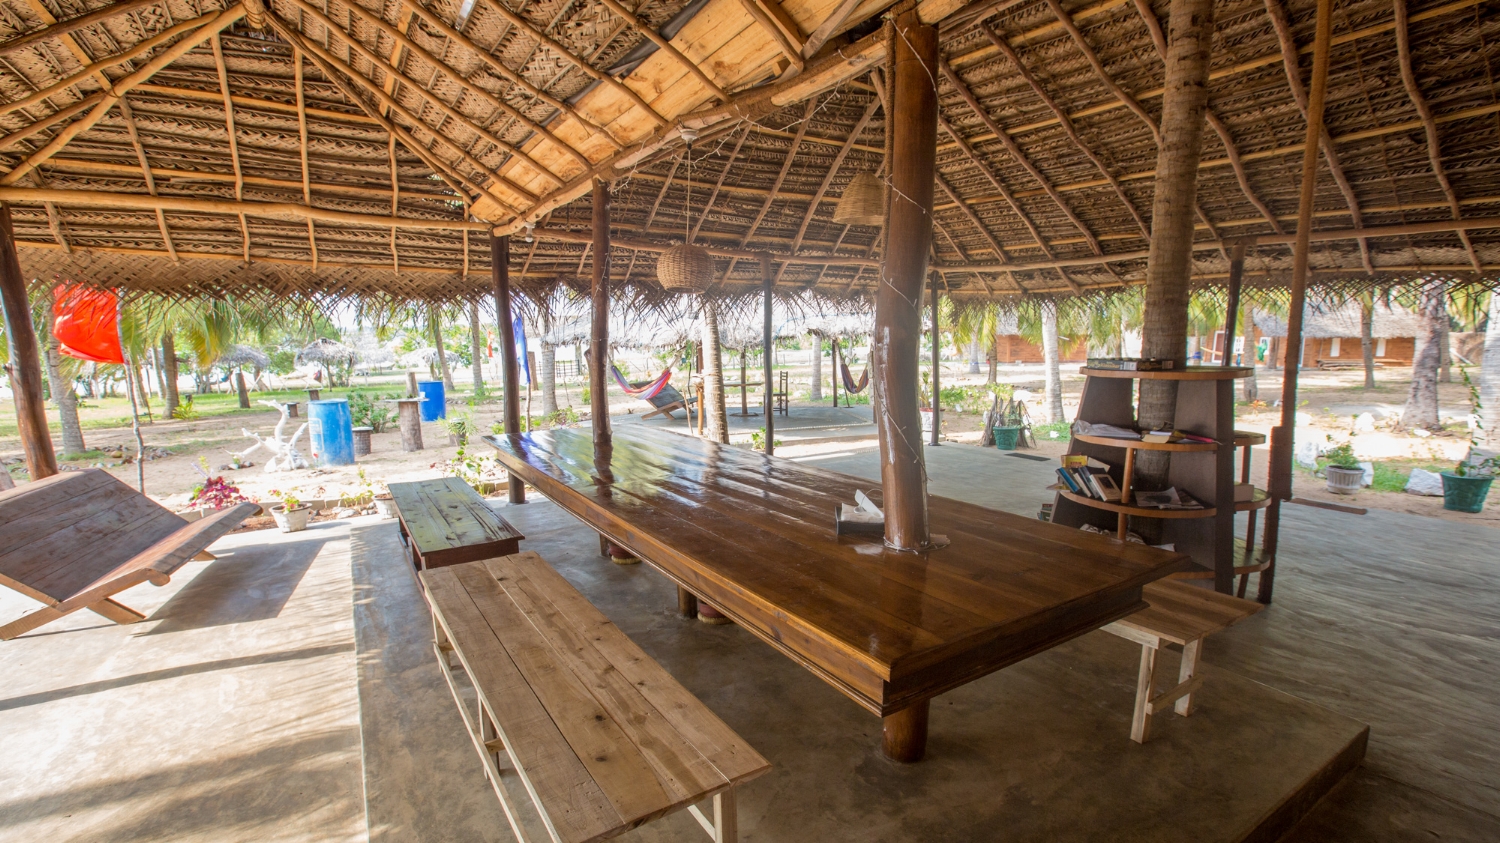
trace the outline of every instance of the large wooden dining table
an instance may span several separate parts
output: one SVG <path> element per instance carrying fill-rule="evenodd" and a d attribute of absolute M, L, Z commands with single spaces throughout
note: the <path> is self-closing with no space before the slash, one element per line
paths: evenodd
<path fill-rule="evenodd" d="M 703 439 L 621 425 L 610 441 L 595 443 L 588 431 L 565 429 L 485 437 L 507 469 L 614 543 L 633 552 L 676 583 L 883 719 L 884 749 L 895 760 L 918 761 L 925 750 L 929 699 L 1144 608 L 1142 586 L 1189 565 L 1189 557 L 938 496 L 929 499 L 931 529 L 939 548 L 916 554 L 886 548 L 880 536 L 835 535 L 835 503 L 853 504 L 855 490 L 865 489 L 879 502 L 878 483 Z"/>

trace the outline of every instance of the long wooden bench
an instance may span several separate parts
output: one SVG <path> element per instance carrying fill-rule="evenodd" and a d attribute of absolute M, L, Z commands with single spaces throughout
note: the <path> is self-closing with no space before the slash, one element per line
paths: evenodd
<path fill-rule="evenodd" d="M 488 506 L 480 495 L 467 483 L 456 477 L 444 477 L 439 479 L 388 484 L 397 513 L 401 538 L 409 547 L 414 567 L 419 570 L 508 555 L 518 552 L 523 535 Z"/>
<path fill-rule="evenodd" d="M 735 788 L 768 770 L 771 765 L 651 659 L 535 553 L 526 553 L 427 570 L 420 574 L 434 619 L 436 652 L 489 779 L 519 841 L 531 839 L 503 780 L 513 776 L 524 788 L 553 843 L 603 840 L 686 807 L 716 842 L 737 840 Z M 466 701 L 473 699 L 457 679 L 464 673 L 477 696 L 476 710 Z M 696 804 L 711 797 L 713 818 L 709 819 Z"/>
<path fill-rule="evenodd" d="M 1179 715 L 1188 716 L 1193 712 L 1192 695 L 1202 686 L 1202 677 L 1197 674 L 1203 639 L 1265 609 L 1262 604 L 1173 580 L 1163 580 L 1145 586 L 1142 595 L 1149 607 L 1103 627 L 1105 631 L 1141 644 L 1142 649 L 1131 735 L 1132 740 L 1143 744 L 1149 737 L 1152 716 L 1173 706 Z M 1166 645 L 1180 646 L 1183 652 L 1177 684 L 1155 696 L 1157 653 Z"/>
<path fill-rule="evenodd" d="M 84 607 L 120 624 L 137 622 L 146 616 L 111 599 L 113 595 L 145 581 L 164 586 L 176 570 L 191 559 L 213 559 L 203 550 L 259 509 L 255 503 L 242 503 L 191 523 L 103 471 L 95 469 L 77 472 L 65 472 L 0 493 L 0 583 L 44 603 L 45 607 L 0 627 L 0 640 L 9 640 Z"/>

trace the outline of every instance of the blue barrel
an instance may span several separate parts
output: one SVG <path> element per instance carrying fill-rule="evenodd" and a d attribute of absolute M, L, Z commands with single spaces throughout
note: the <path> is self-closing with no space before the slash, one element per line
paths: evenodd
<path fill-rule="evenodd" d="M 346 399 L 308 401 L 308 422 L 313 463 L 322 466 L 355 464 L 352 418 L 349 405 Z"/>
<path fill-rule="evenodd" d="M 446 417 L 445 384 L 440 380 L 434 381 L 418 381 L 417 386 L 422 402 L 420 406 L 420 417 L 422 422 L 433 422 Z"/>

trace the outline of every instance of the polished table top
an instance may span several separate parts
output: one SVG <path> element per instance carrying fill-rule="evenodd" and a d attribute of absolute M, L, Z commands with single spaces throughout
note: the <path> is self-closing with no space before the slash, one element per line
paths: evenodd
<path fill-rule="evenodd" d="M 507 468 L 613 541 L 629 549 L 871 710 L 883 715 L 961 684 L 1138 610 L 1142 585 L 1188 566 L 1188 557 L 949 499 L 930 497 L 931 533 L 946 538 L 947 547 L 921 554 L 888 550 L 878 537 L 835 536 L 834 504 L 853 504 L 855 489 L 865 489 L 878 501 L 878 483 L 743 449 L 666 432 L 621 427 L 610 445 L 597 449 L 587 430 L 557 429 L 512 436 L 486 436 Z"/>

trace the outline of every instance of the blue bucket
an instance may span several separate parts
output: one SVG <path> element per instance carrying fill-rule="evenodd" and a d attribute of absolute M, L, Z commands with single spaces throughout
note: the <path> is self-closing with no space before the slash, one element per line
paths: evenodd
<path fill-rule="evenodd" d="M 352 418 L 347 399 L 308 401 L 308 421 L 313 463 L 323 466 L 355 464 Z"/>
<path fill-rule="evenodd" d="M 423 399 L 420 408 L 420 417 L 422 422 L 432 422 L 446 418 L 445 385 L 443 381 L 417 381 L 419 396 Z"/>

